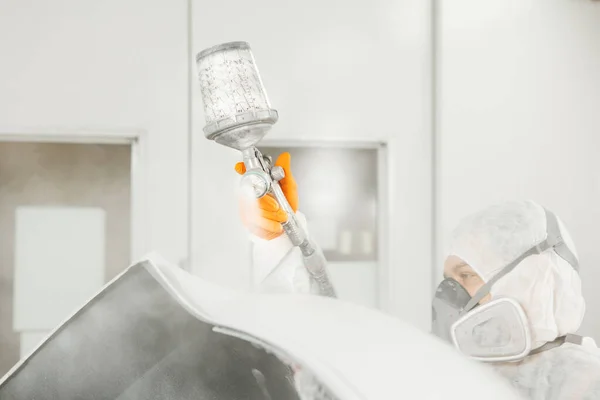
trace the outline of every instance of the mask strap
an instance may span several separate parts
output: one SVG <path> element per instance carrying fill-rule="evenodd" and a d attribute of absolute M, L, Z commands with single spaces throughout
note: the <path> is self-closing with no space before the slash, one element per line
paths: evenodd
<path fill-rule="evenodd" d="M 556 216 L 548 210 L 544 209 L 546 218 L 546 225 L 547 236 L 544 241 L 527 251 L 505 267 L 497 274 L 491 278 L 488 282 L 477 291 L 461 312 L 461 315 L 473 309 L 490 291 L 493 284 L 511 271 L 526 258 L 532 255 L 540 254 L 551 248 L 555 251 L 557 255 L 566 261 L 578 272 L 578 260 L 565 243 L 560 232 L 560 228 Z"/>
<path fill-rule="evenodd" d="M 568 334 L 565 336 L 559 337 L 553 341 L 547 343 L 540 347 L 536 349 L 531 351 L 528 355 L 532 355 L 540 353 L 554 348 L 559 347 L 565 343 L 569 343 L 578 345 L 582 345 L 583 341 L 583 337 L 578 335 L 572 334 Z"/>
<path fill-rule="evenodd" d="M 479 289 L 463 309 L 462 313 L 465 313 L 471 310 L 490 292 L 491 288 L 497 281 L 510 272 L 526 258 L 532 255 L 541 253 L 549 248 L 548 242 L 544 241 L 539 245 L 529 250 L 520 256 L 504 268 Z"/>
<path fill-rule="evenodd" d="M 579 263 L 577 258 L 573 252 L 568 247 L 564 240 L 560 231 L 560 227 L 556 216 L 548 210 L 544 210 L 546 214 L 547 228 L 547 240 L 557 255 L 563 259 L 573 267 L 579 273 Z"/>

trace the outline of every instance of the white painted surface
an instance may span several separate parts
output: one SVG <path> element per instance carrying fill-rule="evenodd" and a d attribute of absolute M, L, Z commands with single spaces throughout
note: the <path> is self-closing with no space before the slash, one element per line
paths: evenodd
<path fill-rule="evenodd" d="M 280 119 L 269 137 L 284 146 L 286 141 L 318 140 L 345 141 L 372 140 L 387 141 L 389 210 L 385 234 L 392 242 L 384 255 L 385 265 L 390 267 L 382 306 L 386 310 L 424 329 L 429 327 L 431 286 L 431 226 L 430 47 L 430 2 L 414 0 L 378 0 L 351 4 L 340 0 L 325 2 L 314 0 L 284 4 L 275 0 L 246 1 L 236 0 L 232 2 L 193 2 L 193 53 L 219 43 L 238 40 L 248 41 L 251 45 L 272 105 L 279 111 Z M 238 216 L 236 200 L 232 195 L 239 180 L 232 167 L 240 158 L 238 153 L 206 140 L 201 130 L 204 125 L 199 85 L 194 86 L 193 170 L 193 238 L 192 261 L 201 277 L 232 286 L 246 287 L 250 281 L 249 243 Z"/>
<path fill-rule="evenodd" d="M 13 310 L 13 327 L 15 331 L 50 330 L 54 328 L 89 299 L 104 285 L 105 265 L 105 224 L 106 216 L 104 210 L 91 207 L 87 208 L 65 207 L 61 208 L 45 207 L 18 207 L 16 213 L 14 295 Z"/>
<path fill-rule="evenodd" d="M 143 199 L 133 213 L 142 213 L 135 221 L 143 224 L 141 229 L 134 228 L 142 237 L 133 259 L 153 248 L 177 261 L 187 256 L 188 200 L 188 129 L 187 125 L 188 107 L 187 1 L 183 0 L 111 0 L 96 2 L 69 0 L 43 1 L 3 0 L 0 4 L 0 47 L 3 53 L 0 68 L 0 129 L 2 133 L 32 134 L 51 131 L 64 132 L 94 132 L 115 131 L 128 133 L 142 131 L 147 133 L 145 175 L 144 181 L 131 183 L 142 186 Z"/>
<path fill-rule="evenodd" d="M 22 358 L 26 356 L 38 346 L 48 335 L 50 331 L 25 331 L 20 333 L 20 357 Z"/>
<path fill-rule="evenodd" d="M 241 337 L 246 340 L 255 341 L 298 367 L 307 369 L 339 399 L 350 400 L 401 398 L 438 399 L 480 399 L 483 392 L 488 399 L 510 399 L 517 398 L 505 382 L 486 367 L 463 356 L 431 335 L 395 318 L 367 308 L 319 296 L 305 295 L 246 295 L 235 293 L 195 277 L 155 256 L 151 256 L 152 265 L 147 268 L 163 285 L 193 316 L 217 325 L 219 332 Z M 469 385 L 464 384 L 465 377 L 469 377 Z"/>
<path fill-rule="evenodd" d="M 581 259 L 581 270 L 588 307 L 583 333 L 600 338 L 600 293 L 597 288 L 600 277 L 597 227 L 600 223 L 600 180 L 597 175 L 600 170 L 600 119 L 597 114 L 600 101 L 600 22 L 600 3 L 591 1 L 569 1 L 519 0 L 499 1 L 456 0 L 441 3 L 439 101 L 440 152 L 438 161 L 440 181 L 438 211 L 442 214 L 438 227 L 441 238 L 445 238 L 462 216 L 494 203 L 512 199 L 533 199 L 553 210 L 562 218 L 571 232 Z M 438 250 L 437 276 L 440 281 L 444 240 Z"/>

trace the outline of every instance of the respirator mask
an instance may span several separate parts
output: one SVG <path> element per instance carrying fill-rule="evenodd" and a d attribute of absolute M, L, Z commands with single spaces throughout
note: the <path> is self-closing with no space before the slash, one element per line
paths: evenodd
<path fill-rule="evenodd" d="M 478 303 L 489 294 L 493 285 L 528 257 L 548 251 L 553 251 L 578 271 L 578 260 L 562 238 L 557 217 L 545 209 L 547 238 L 527 251 L 503 268 L 472 296 L 454 279 L 446 278 L 438 286 L 432 304 L 432 332 L 437 336 L 451 343 L 464 354 L 476 360 L 491 362 L 518 361 L 529 355 L 560 346 L 563 342 L 581 343 L 581 338 L 575 335 L 567 335 L 532 351 L 532 336 L 528 319 L 521 305 L 514 299 L 507 297 L 496 298 L 482 305 Z"/>

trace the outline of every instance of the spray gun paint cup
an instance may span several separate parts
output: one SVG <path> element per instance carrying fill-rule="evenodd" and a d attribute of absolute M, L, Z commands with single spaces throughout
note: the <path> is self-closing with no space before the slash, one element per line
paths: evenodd
<path fill-rule="evenodd" d="M 276 110 L 272 109 L 261 79 L 252 53 L 249 44 L 245 42 L 232 42 L 215 46 L 200 52 L 196 57 L 206 122 L 204 132 L 207 139 L 213 140 L 220 144 L 239 150 L 250 148 L 258 143 L 278 120 L 278 114 Z"/>
<path fill-rule="evenodd" d="M 247 173 L 243 176 L 241 186 L 251 188 L 257 198 L 264 196 L 271 190 L 271 180 L 265 171 L 262 158 L 255 157 L 255 146 L 268 132 L 278 119 L 277 111 L 272 109 L 249 45 L 245 42 L 232 42 L 215 46 L 200 52 L 197 57 L 197 64 L 206 121 L 204 132 L 207 138 L 223 145 L 242 151 Z"/>

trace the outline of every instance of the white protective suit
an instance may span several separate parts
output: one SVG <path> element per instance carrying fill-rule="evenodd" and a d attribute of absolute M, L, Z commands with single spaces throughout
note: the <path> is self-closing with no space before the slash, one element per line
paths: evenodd
<path fill-rule="evenodd" d="M 284 234 L 270 241 L 251 235 L 253 245 L 253 280 L 254 288 L 258 291 L 272 293 L 311 293 L 310 278 L 303 264 L 302 254 L 299 248 L 293 246 L 287 235 Z M 307 224 L 305 216 L 300 212 L 296 212 L 297 219 L 301 226 L 306 230 Z"/>
<path fill-rule="evenodd" d="M 497 281 L 491 288 L 492 297 L 511 297 L 519 302 L 527 315 L 532 333 L 534 349 L 569 333 L 575 333 L 580 327 L 585 311 L 585 302 L 582 295 L 581 282 L 578 272 L 551 249 L 543 253 L 526 258 L 512 271 Z M 489 208 L 464 219 L 453 233 L 449 255 L 455 255 L 471 266 L 486 282 L 504 267 L 531 248 L 546 238 L 546 220 L 543 208 L 532 201 L 506 203 Z M 519 362 L 491 364 L 494 369 L 509 380 L 511 384 L 529 398 L 538 400 L 547 399 L 600 399 L 600 352 L 591 338 L 585 338 L 583 345 L 566 344 L 528 357 Z M 577 256 L 574 244 L 564 225 L 559 219 L 560 230 L 567 246 Z"/>

